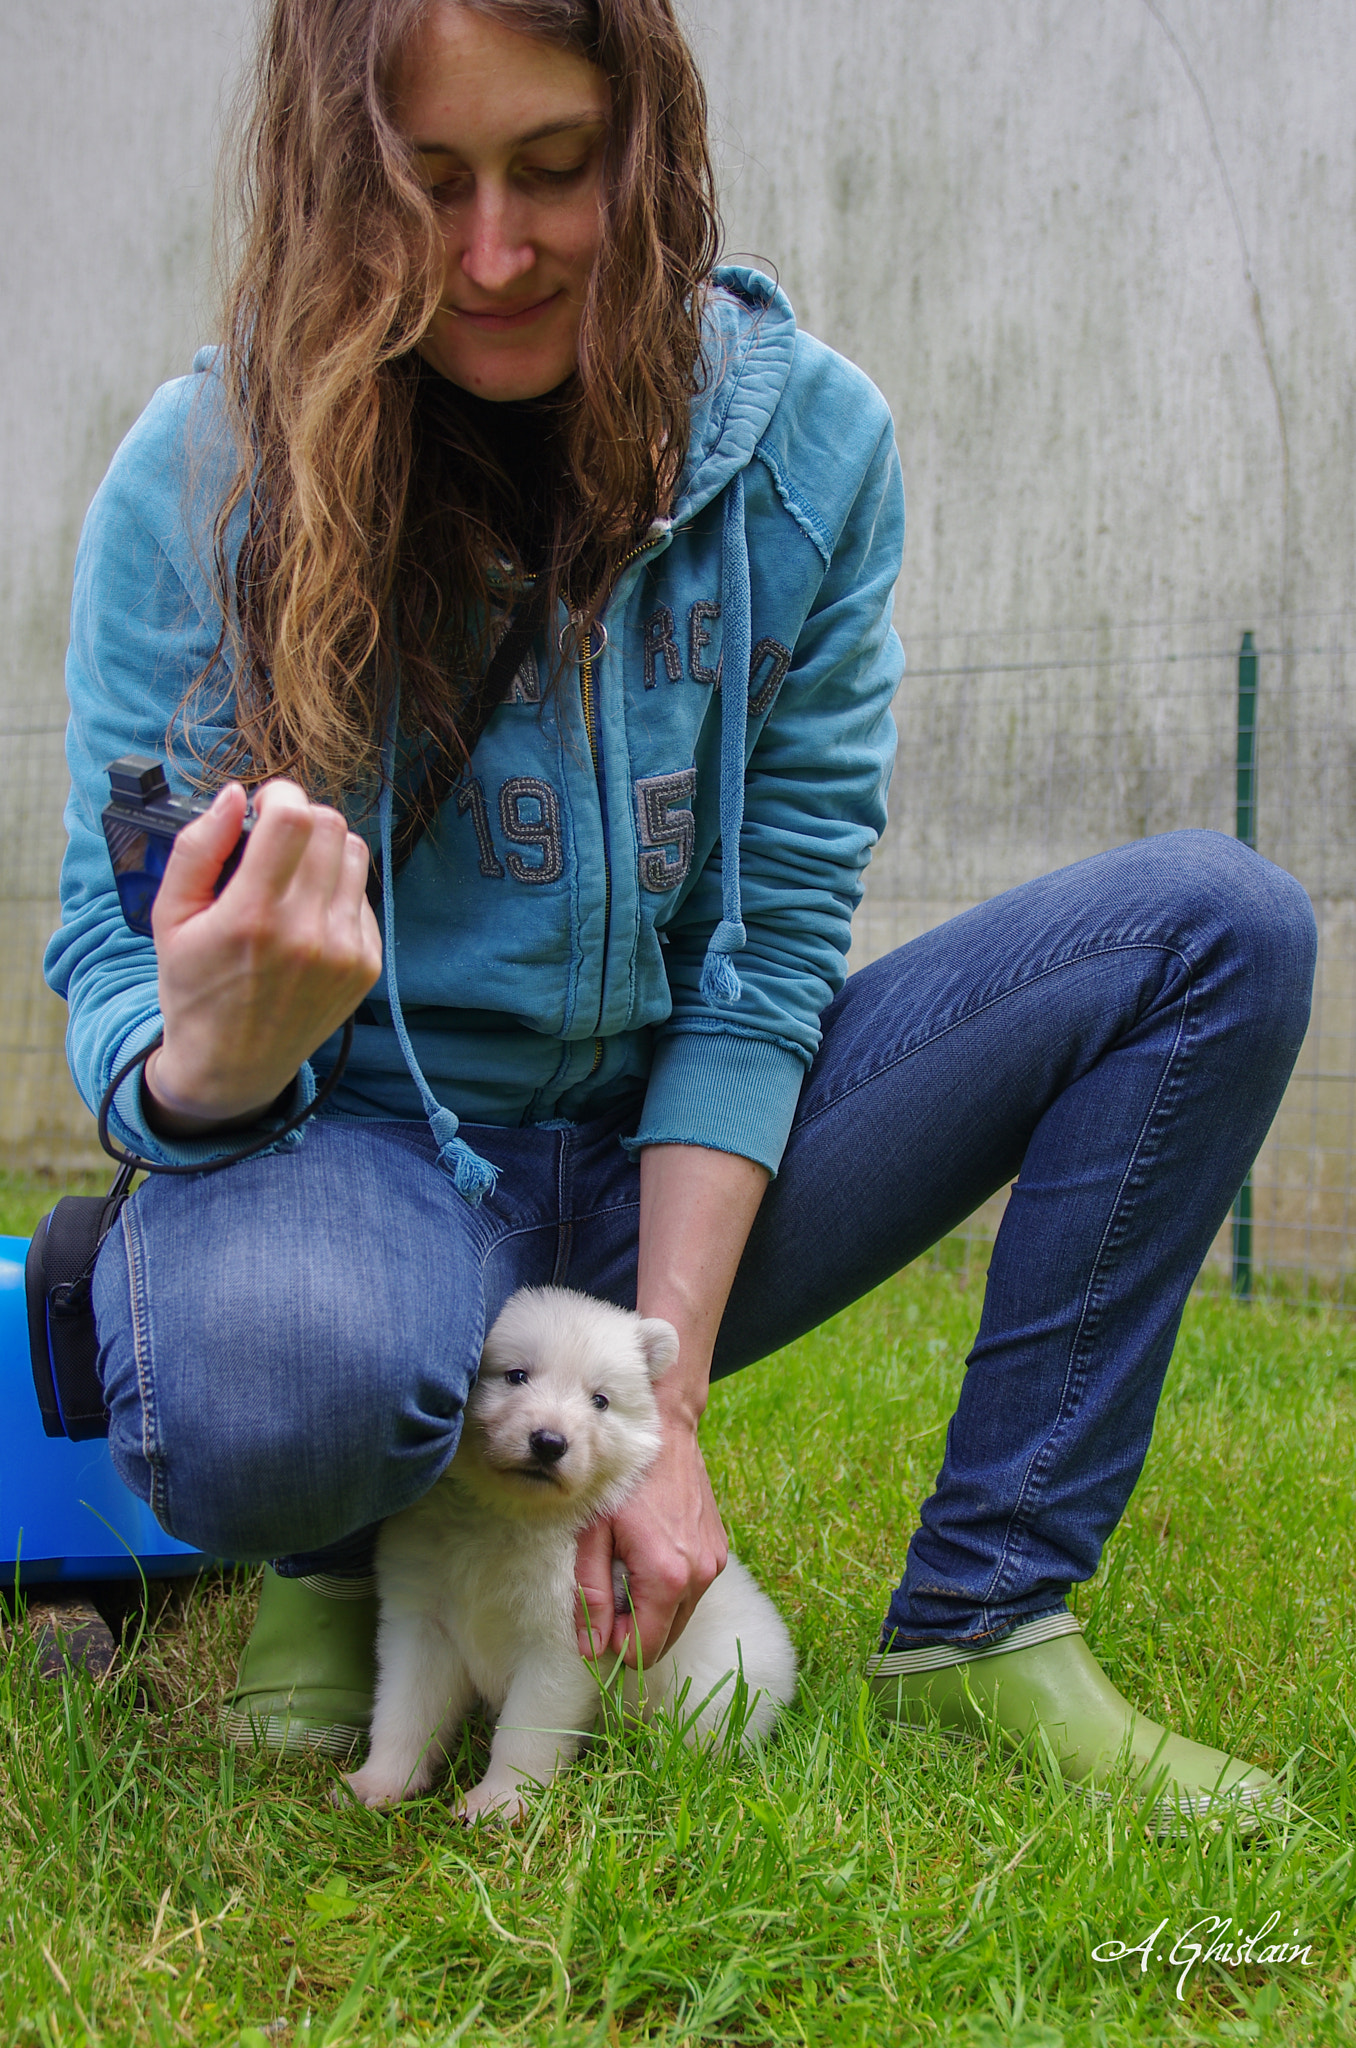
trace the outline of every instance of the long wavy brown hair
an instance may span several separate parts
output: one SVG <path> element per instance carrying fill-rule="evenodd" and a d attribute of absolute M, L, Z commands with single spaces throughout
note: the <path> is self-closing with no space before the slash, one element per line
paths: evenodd
<path fill-rule="evenodd" d="M 291 775 L 318 798 L 376 789 L 392 690 L 391 636 L 400 646 L 402 730 L 458 761 L 488 712 L 476 695 L 519 571 L 543 572 L 551 595 L 588 619 L 635 541 L 670 500 L 688 448 L 691 400 L 702 381 L 701 310 L 719 239 L 703 89 L 668 0 L 457 0 L 509 27 L 576 52 L 607 75 L 612 101 L 603 175 L 603 234 L 583 310 L 577 371 L 548 408 L 556 467 L 547 562 L 518 559 L 515 488 L 465 408 L 425 405 L 430 374 L 415 352 L 442 295 L 444 259 L 434 204 L 392 115 L 393 74 L 429 0 L 274 0 L 254 74 L 240 148 L 243 237 L 226 298 L 223 390 L 235 442 L 235 476 L 217 514 L 212 552 L 225 623 L 209 677 L 229 647 L 233 666 L 230 740 L 202 763 L 208 780 Z"/>

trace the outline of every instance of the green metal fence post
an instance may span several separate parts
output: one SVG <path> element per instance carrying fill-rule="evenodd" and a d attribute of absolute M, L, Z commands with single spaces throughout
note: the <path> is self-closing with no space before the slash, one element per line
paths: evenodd
<path fill-rule="evenodd" d="M 1256 716 L 1257 658 L 1252 631 L 1244 631 L 1238 658 L 1236 741 L 1236 837 L 1251 848 L 1256 848 Z M 1249 1302 L 1252 1296 L 1252 1184 L 1250 1172 L 1234 1200 L 1232 1227 L 1232 1292 L 1238 1299 Z"/>

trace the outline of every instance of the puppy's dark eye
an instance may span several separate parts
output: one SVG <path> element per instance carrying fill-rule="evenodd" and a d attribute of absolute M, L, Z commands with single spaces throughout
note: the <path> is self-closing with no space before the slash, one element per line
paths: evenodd
<path fill-rule="evenodd" d="M 504 1376 L 506 1384 L 512 1386 L 526 1386 L 529 1382 L 529 1373 L 523 1369 L 514 1369 L 506 1372 Z"/>
<path fill-rule="evenodd" d="M 600 1393 L 595 1393 L 592 1399 L 594 1407 L 601 1411 L 608 1409 L 609 1405 L 607 1397 Z"/>

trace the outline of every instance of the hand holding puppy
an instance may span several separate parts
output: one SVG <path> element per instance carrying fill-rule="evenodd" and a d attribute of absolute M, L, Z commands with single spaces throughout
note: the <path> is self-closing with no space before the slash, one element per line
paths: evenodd
<path fill-rule="evenodd" d="M 677 1426 L 663 1412 L 662 1381 L 658 1390 L 663 1432 L 661 1452 L 635 1491 L 611 1520 L 592 1524 L 579 1538 L 576 1567 L 580 1594 L 576 1618 L 581 1656 L 622 1656 L 628 1665 L 650 1667 L 678 1641 L 698 1601 L 724 1569 L 730 1552 L 694 1427 Z M 623 1565 L 629 1586 L 626 1609 L 614 1613 L 613 1558 Z"/>
<path fill-rule="evenodd" d="M 698 1443 L 698 1427 L 707 1402 L 712 1356 L 730 1288 L 768 1180 L 766 1168 L 741 1156 L 689 1145 L 655 1145 L 641 1154 L 640 1213 L 637 1302 L 640 1314 L 666 1319 L 679 1335 L 679 1355 L 656 1386 L 662 1437 L 660 1454 L 619 1513 L 584 1530 L 578 1547 L 576 1625 L 581 1656 L 622 1655 L 629 1666 L 650 1665 L 677 1643 L 698 1602 L 725 1567 L 729 1548 Z M 615 1615 L 611 1583 L 614 1556 L 628 1573 L 628 1611 Z"/>

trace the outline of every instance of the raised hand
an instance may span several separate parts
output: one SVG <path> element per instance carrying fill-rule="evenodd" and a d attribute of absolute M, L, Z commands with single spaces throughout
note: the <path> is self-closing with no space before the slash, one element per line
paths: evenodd
<path fill-rule="evenodd" d="M 293 1079 L 304 1060 L 342 1024 L 379 977 L 382 941 L 365 892 L 368 850 L 337 810 L 312 803 L 297 786 L 282 780 L 264 785 L 255 798 L 256 820 L 237 871 L 218 897 L 212 892 L 239 834 L 247 800 L 239 783 L 225 785 L 209 811 L 178 835 L 155 902 L 152 921 L 165 1041 L 147 1063 L 145 1078 L 156 1126 L 168 1134 L 197 1133 L 219 1124 L 248 1122 L 269 1107 Z"/>

